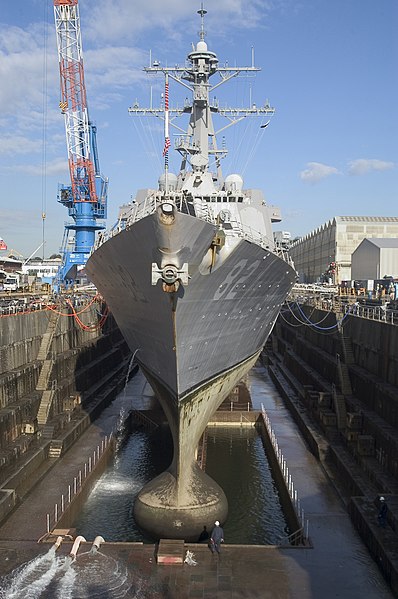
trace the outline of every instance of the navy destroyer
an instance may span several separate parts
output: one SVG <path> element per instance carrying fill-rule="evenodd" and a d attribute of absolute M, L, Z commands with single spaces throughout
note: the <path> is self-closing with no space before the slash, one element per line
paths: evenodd
<path fill-rule="evenodd" d="M 262 117 L 264 125 L 274 110 L 268 103 L 243 109 L 222 108 L 213 96 L 214 89 L 241 74 L 260 70 L 252 64 L 247 67 L 222 66 L 205 41 L 204 20 L 205 11 L 202 4 L 200 37 L 183 66 L 166 67 L 157 62 L 144 69 L 147 73 L 163 75 L 165 80 L 164 106 L 157 108 L 141 108 L 137 103 L 128 110 L 135 115 L 154 115 L 163 119 L 165 135 L 165 168 L 158 181 L 158 188 L 138 190 L 135 201 L 121 209 L 118 225 L 108 232 L 101 233 L 86 268 L 89 276 L 105 299 L 136 359 L 159 400 L 167 417 L 173 438 L 174 454 L 170 468 L 142 489 L 134 505 L 135 520 L 143 529 L 156 538 L 196 539 L 205 524 L 211 526 L 214 520 L 226 521 L 228 508 L 226 498 L 221 488 L 200 469 L 195 458 L 198 442 L 212 414 L 256 361 L 273 327 L 281 307 L 296 279 L 295 270 L 285 255 L 274 246 L 272 223 L 280 221 L 279 209 L 267 205 L 261 190 L 244 188 L 242 177 L 236 173 L 223 177 L 220 164 L 227 150 L 218 146 L 213 116 L 227 118 L 227 127 L 249 116 Z M 169 108 L 168 87 L 170 79 L 190 90 L 193 99 L 186 99 L 182 108 Z M 188 129 L 170 138 L 170 130 L 177 116 L 189 115 Z M 181 166 L 177 176 L 168 170 L 168 153 L 173 149 L 181 154 Z"/>

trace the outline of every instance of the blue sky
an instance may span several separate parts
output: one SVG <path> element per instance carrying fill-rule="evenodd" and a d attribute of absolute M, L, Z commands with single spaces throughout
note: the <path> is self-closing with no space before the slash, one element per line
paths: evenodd
<path fill-rule="evenodd" d="M 290 231 L 293 237 L 304 235 L 336 215 L 368 215 L 397 216 L 398 166 L 397 144 L 398 136 L 398 2 L 394 0 L 247 0 L 208 0 L 205 27 L 209 49 L 216 52 L 220 63 L 249 65 L 253 45 L 256 65 L 263 69 L 254 79 L 241 78 L 216 90 L 220 102 L 230 106 L 247 106 L 250 97 L 259 105 L 267 99 L 277 110 L 268 127 L 259 131 L 261 122 L 253 118 L 227 130 L 225 136 L 230 155 L 223 163 L 224 176 L 231 172 L 243 172 L 246 187 L 263 188 L 268 202 L 281 207 L 283 221 L 275 228 Z M 96 123 L 101 170 L 109 179 L 109 226 L 116 220 L 119 205 L 129 201 L 138 188 L 156 186 L 162 163 L 163 135 L 160 121 L 129 116 L 128 108 L 137 99 L 142 107 L 149 105 L 151 83 L 154 104 L 160 103 L 161 80 L 148 79 L 141 68 L 149 62 L 149 53 L 164 64 L 181 64 L 198 38 L 200 1 L 193 0 L 148 0 L 144 3 L 128 0 L 79 0 L 87 94 L 91 120 Z M 46 257 L 60 248 L 67 210 L 56 202 L 58 183 L 69 183 L 64 122 L 58 107 L 60 96 L 53 4 L 50 0 L 19 0 L 3 3 L 0 18 L 0 234 L 11 248 L 28 257 L 42 241 L 42 211 L 46 213 L 44 232 Z M 181 90 L 170 85 L 170 106 L 182 100 Z M 178 162 L 171 157 L 171 170 L 177 170 Z"/>

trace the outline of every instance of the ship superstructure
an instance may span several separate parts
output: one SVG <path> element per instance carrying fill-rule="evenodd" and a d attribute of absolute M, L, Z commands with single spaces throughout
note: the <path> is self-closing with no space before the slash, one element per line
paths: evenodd
<path fill-rule="evenodd" d="M 173 461 L 168 470 L 144 487 L 135 503 L 134 509 L 137 522 L 154 537 L 196 538 L 204 525 L 227 518 L 227 503 L 223 491 L 198 468 L 195 458 L 197 445 L 209 419 L 220 404 L 255 362 L 275 322 L 281 306 L 295 281 L 296 274 L 291 264 L 274 248 L 272 223 L 281 220 L 278 209 L 267 205 L 261 191 L 244 189 L 242 176 L 235 174 L 223 178 L 220 163 L 226 149 L 218 149 L 212 115 L 217 112 L 228 119 L 227 127 L 250 115 L 267 116 L 274 112 L 267 103 L 261 108 L 252 105 L 249 109 L 221 109 L 210 97 L 215 88 L 243 71 L 258 71 L 257 67 L 220 67 L 215 53 L 208 50 L 203 23 L 206 12 L 202 6 L 200 40 L 189 54 L 185 66 L 171 68 L 152 65 L 145 71 L 165 76 L 165 103 L 162 117 L 165 123 L 165 170 L 159 178 L 158 188 L 138 191 L 134 203 L 123 208 L 118 226 L 108 233 L 100 235 L 97 246 L 87 264 L 87 272 L 107 302 L 124 336 L 163 407 L 173 436 L 174 446 Z M 182 109 L 170 109 L 168 105 L 168 85 L 170 79 L 189 88 L 193 101 L 186 101 Z M 189 114 L 188 131 L 170 140 L 169 128 L 179 114 Z M 181 154 L 181 167 L 177 176 L 168 171 L 168 152 L 172 146 Z M 129 110 L 134 113 L 161 115 L 160 109 L 144 109 L 136 105 Z M 217 73 L 221 78 L 212 86 L 210 81 Z"/>

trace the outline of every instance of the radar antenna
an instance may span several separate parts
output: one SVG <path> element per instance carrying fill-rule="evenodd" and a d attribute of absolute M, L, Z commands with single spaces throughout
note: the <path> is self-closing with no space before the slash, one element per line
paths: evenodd
<path fill-rule="evenodd" d="M 201 8 L 198 12 L 197 10 L 198 14 L 201 16 L 201 29 L 199 33 L 200 39 L 202 41 L 204 41 L 205 36 L 204 23 L 204 15 L 208 13 L 207 12 L 204 8 L 203 5 L 203 3 L 201 3 Z"/>

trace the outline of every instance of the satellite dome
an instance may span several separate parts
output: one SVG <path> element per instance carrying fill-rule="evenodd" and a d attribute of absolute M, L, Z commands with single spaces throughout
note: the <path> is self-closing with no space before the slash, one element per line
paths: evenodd
<path fill-rule="evenodd" d="M 236 174 L 231 174 L 226 177 L 225 182 L 225 187 L 226 191 L 234 192 L 238 192 L 242 191 L 243 187 L 243 179 L 240 175 Z"/>
<path fill-rule="evenodd" d="M 173 173 L 168 173 L 167 178 L 169 191 L 173 191 L 176 189 L 177 185 L 177 176 Z M 159 178 L 158 181 L 159 190 L 161 191 L 165 191 L 166 185 L 166 177 L 165 173 L 162 173 Z"/>
<path fill-rule="evenodd" d="M 197 52 L 207 52 L 208 46 L 207 48 L 207 44 L 204 40 L 200 40 L 197 44 L 196 49 Z"/>

